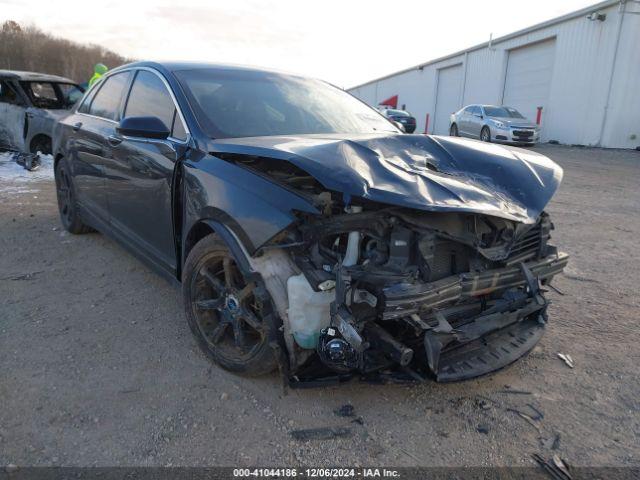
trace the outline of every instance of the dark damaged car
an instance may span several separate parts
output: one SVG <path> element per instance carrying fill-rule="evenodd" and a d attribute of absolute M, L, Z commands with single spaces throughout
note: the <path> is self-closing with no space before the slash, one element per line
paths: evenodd
<path fill-rule="evenodd" d="M 68 113 L 73 106 L 82 96 L 84 92 L 84 88 L 67 78 L 39 73 L 18 71 L 0 70 L 0 150 L 8 150 L 17 152 L 35 154 L 39 152 L 43 154 L 50 154 L 52 150 L 52 132 L 55 122 Z"/>
<path fill-rule="evenodd" d="M 96 229 L 115 238 L 166 276 L 181 283 L 187 320 L 201 348 L 215 363 L 234 372 L 251 375 L 264 374 L 278 368 L 291 385 L 312 385 L 352 378 L 455 381 L 489 373 L 519 359 L 539 341 L 548 320 L 544 285 L 564 269 L 568 257 L 549 243 L 553 223 L 544 210 L 562 179 L 562 171 L 552 160 L 533 152 L 457 138 L 402 134 L 379 113 L 344 92 L 320 81 L 255 69 L 196 64 L 160 64 L 144 62 L 117 68 L 89 91 L 75 110 L 58 124 L 55 136 L 55 174 L 61 219 L 66 229 L 76 234 Z"/>

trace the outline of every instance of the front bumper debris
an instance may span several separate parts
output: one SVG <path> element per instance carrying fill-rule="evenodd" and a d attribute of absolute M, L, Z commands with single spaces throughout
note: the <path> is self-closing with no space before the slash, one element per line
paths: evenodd
<path fill-rule="evenodd" d="M 527 354 L 538 342 L 543 335 L 545 326 L 536 318 L 526 317 L 500 330 L 495 331 L 450 351 L 443 352 L 441 356 L 437 370 L 433 372 L 437 381 L 442 383 L 465 380 L 487 374 L 505 367 Z"/>
<path fill-rule="evenodd" d="M 442 313 L 436 314 L 438 325 L 425 333 L 424 344 L 429 369 L 438 382 L 458 381 L 480 376 L 502 368 L 524 355 L 535 345 L 542 335 L 547 319 L 548 302 L 541 293 L 539 280 L 523 262 L 519 266 L 522 277 L 524 289 L 506 291 L 501 299 L 472 320 L 452 328 Z"/>
<path fill-rule="evenodd" d="M 401 318 L 451 302 L 466 300 L 488 294 L 494 291 L 527 285 L 527 281 L 520 267 L 516 265 L 508 267 L 476 273 L 467 273 L 448 277 L 438 281 L 427 284 L 398 284 L 390 286 L 384 289 L 385 305 L 382 316 L 383 320 L 388 320 Z M 560 253 L 524 264 L 534 277 L 544 284 L 547 280 L 560 273 L 568 263 L 569 256 L 564 253 Z"/>

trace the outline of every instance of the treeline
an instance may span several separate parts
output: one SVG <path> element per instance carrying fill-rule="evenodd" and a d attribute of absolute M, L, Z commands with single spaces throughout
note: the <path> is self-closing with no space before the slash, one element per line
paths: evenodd
<path fill-rule="evenodd" d="M 85 82 L 92 76 L 95 63 L 103 63 L 111 69 L 124 63 L 131 61 L 111 51 L 96 45 L 82 45 L 75 42 L 52 36 L 33 26 L 22 26 L 11 19 L 3 23 L 0 32 L 0 69 L 32 71 L 63 76 L 81 83 Z"/>

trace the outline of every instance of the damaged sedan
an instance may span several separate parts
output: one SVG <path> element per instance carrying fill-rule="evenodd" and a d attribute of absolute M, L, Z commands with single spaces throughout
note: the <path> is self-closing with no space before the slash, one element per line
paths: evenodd
<path fill-rule="evenodd" d="M 51 154 L 52 142 L 51 138 L 54 125 L 56 121 L 65 115 L 82 96 L 85 89 L 71 80 L 63 77 L 32 72 L 0 70 L 0 150 L 8 150 L 26 154 Z"/>
<path fill-rule="evenodd" d="M 321 81 L 263 70 L 215 65 L 141 62 L 114 69 L 87 92 L 72 113 L 57 124 L 54 137 L 55 174 L 61 222 L 73 234 L 96 229 L 114 238 L 181 287 L 187 321 L 203 352 L 221 367 L 240 374 L 259 375 L 278 369 L 291 386 L 309 386 L 350 379 L 455 381 L 483 375 L 510 364 L 531 350 L 541 337 L 548 319 L 545 291 L 569 259 L 550 243 L 553 223 L 544 209 L 562 181 L 562 169 L 549 159 L 535 152 L 458 138 L 404 134 L 382 115 L 343 91 Z"/>

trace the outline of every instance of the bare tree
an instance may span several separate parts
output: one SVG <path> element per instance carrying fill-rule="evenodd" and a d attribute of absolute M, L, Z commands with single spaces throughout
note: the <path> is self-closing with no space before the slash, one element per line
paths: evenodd
<path fill-rule="evenodd" d="M 6 20 L 0 28 L 0 69 L 33 71 L 64 76 L 81 83 L 87 81 L 93 73 L 95 63 L 103 63 L 111 69 L 132 60 L 102 47 L 92 44 L 84 45 L 64 39 L 55 37 L 34 26 L 23 26 L 12 20 Z"/>

